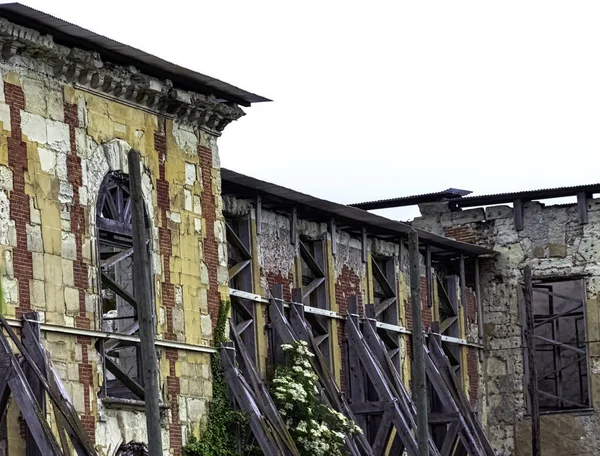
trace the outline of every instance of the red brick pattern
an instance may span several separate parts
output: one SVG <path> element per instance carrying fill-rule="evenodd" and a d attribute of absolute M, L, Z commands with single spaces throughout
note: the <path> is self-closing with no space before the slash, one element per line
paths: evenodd
<path fill-rule="evenodd" d="M 73 190 L 73 201 L 70 208 L 71 222 L 71 231 L 75 234 L 77 259 L 73 263 L 74 284 L 79 293 L 80 314 L 76 318 L 76 327 L 86 329 L 91 329 L 91 320 L 86 316 L 85 295 L 88 285 L 88 274 L 87 265 L 84 263 L 82 253 L 83 237 L 86 227 L 84 210 L 80 203 L 79 190 L 82 184 L 82 175 L 81 160 L 77 153 L 76 147 L 75 132 L 78 122 L 77 105 L 65 103 L 64 109 L 65 121 L 69 126 L 71 149 L 67 158 L 68 178 Z M 93 380 L 93 367 L 88 358 L 88 347 L 92 344 L 89 337 L 78 336 L 77 341 L 81 346 L 82 354 L 82 361 L 79 365 L 79 382 L 83 385 L 85 408 L 81 420 L 84 427 L 93 443 L 95 440 L 95 419 L 90 408 L 91 399 L 90 394 L 94 387 Z"/>
<path fill-rule="evenodd" d="M 203 146 L 199 146 L 199 154 L 203 187 L 202 204 L 202 213 L 206 223 L 206 235 L 204 241 L 204 258 L 208 271 L 209 279 L 208 302 L 208 307 L 214 329 L 216 324 L 220 305 L 220 299 L 218 289 L 217 274 L 218 264 L 218 244 L 215 237 L 214 226 L 216 219 L 216 204 L 215 200 L 216 196 L 212 194 L 212 172 L 211 174 L 213 159 L 212 150 Z"/>
<path fill-rule="evenodd" d="M 469 379 L 469 396 L 472 407 L 476 407 L 478 399 L 479 379 L 478 367 L 479 363 L 478 354 L 478 349 L 471 347 L 467 347 L 467 372 Z"/>
<path fill-rule="evenodd" d="M 337 278 L 335 285 L 335 296 L 336 302 L 339 308 L 339 313 L 344 315 L 347 311 L 348 298 L 355 294 L 358 298 L 359 314 L 364 315 L 363 304 L 361 289 L 361 282 L 360 277 L 344 264 L 341 273 Z M 342 349 L 344 346 L 344 341 L 346 338 L 345 323 L 340 320 L 338 330 L 338 344 Z M 345 373 L 347 369 L 345 356 L 342 356 L 342 364 L 340 372 L 341 386 L 341 390 L 345 392 L 346 386 L 346 380 Z"/>
<path fill-rule="evenodd" d="M 162 285 L 162 303 L 166 311 L 167 330 L 163 337 L 168 340 L 176 340 L 176 336 L 173 330 L 173 309 L 175 305 L 174 292 L 174 286 L 171 281 L 170 272 L 170 258 L 172 254 L 172 247 L 171 234 L 167 224 L 167 212 L 170 208 L 169 193 L 169 185 L 165 175 L 165 160 L 161 160 L 159 166 L 159 174 L 156 185 L 157 200 L 161 216 L 161 223 L 159 229 L 159 247 L 164 262 L 163 269 L 164 281 Z M 182 438 L 182 430 L 179 415 L 179 405 L 178 400 L 180 392 L 180 381 L 176 374 L 175 366 L 178 359 L 178 350 L 169 349 L 165 352 L 169 365 L 169 375 L 166 380 L 168 397 L 170 401 L 172 421 L 169 427 L 170 445 L 174 456 L 181 456 L 183 443 Z M 165 132 L 156 132 L 154 138 L 155 149 L 160 156 L 166 156 L 167 152 Z"/>
<path fill-rule="evenodd" d="M 272 272 L 270 271 L 265 273 L 262 270 L 263 274 L 262 275 L 266 278 L 269 290 L 265 290 L 268 297 L 271 287 L 278 285 L 283 285 L 283 299 L 288 302 L 291 302 L 291 290 L 293 287 L 293 273 L 289 272 L 288 276 L 284 277 L 280 272 Z"/>
<path fill-rule="evenodd" d="M 430 328 L 432 320 L 432 309 L 428 307 L 427 302 L 427 285 L 425 277 L 420 277 L 420 291 L 423 327 L 426 331 Z M 404 301 L 405 317 L 405 324 L 407 329 L 412 330 L 412 310 L 411 297 L 407 296 Z"/>
<path fill-rule="evenodd" d="M 32 255 L 27 249 L 27 240 L 26 227 L 30 220 L 30 206 L 29 197 L 25 192 L 25 175 L 28 171 L 27 149 L 25 144 L 21 139 L 21 120 L 20 111 L 25 109 L 25 101 L 22 87 L 5 82 L 4 88 L 6 102 L 9 106 L 11 119 L 11 136 L 7 138 L 8 146 L 8 163 L 13 172 L 13 190 L 10 196 L 10 216 L 15 223 L 17 245 L 13 250 L 14 275 L 18 282 L 19 301 L 16 310 L 16 317 L 21 318 L 23 313 L 30 310 L 30 282 L 33 278 L 32 267 Z"/>
<path fill-rule="evenodd" d="M 446 237 L 454 239 L 458 241 L 469 243 L 477 243 L 477 234 L 472 229 L 467 226 L 460 226 L 458 227 L 448 227 L 444 228 L 444 234 Z"/>
<path fill-rule="evenodd" d="M 170 401 L 171 409 L 171 422 L 169 426 L 169 430 L 170 446 L 173 451 L 172 456 L 181 456 L 182 454 L 183 441 L 182 434 L 182 428 L 179 415 L 179 406 L 178 399 L 180 392 L 180 380 L 177 376 L 175 366 L 178 359 L 178 351 L 174 349 L 165 349 L 165 355 L 169 363 L 169 375 L 166 380 L 167 384 L 167 390 Z"/>
<path fill-rule="evenodd" d="M 76 246 L 77 260 L 73 262 L 74 285 L 79 290 L 79 296 L 80 314 L 76 318 L 76 325 L 78 328 L 91 329 L 91 320 L 86 316 L 85 293 L 88 287 L 88 269 L 82 258 L 82 254 L 83 236 L 87 227 L 84 210 L 80 203 L 79 189 L 82 185 L 82 177 L 81 158 L 77 155 L 75 134 L 78 121 L 77 105 L 73 104 L 65 103 L 64 111 L 65 117 L 65 121 L 69 126 L 71 150 L 67 158 L 67 162 L 68 178 L 73 190 L 73 202 L 70 209 L 71 221 L 71 232 L 75 233 L 76 241 Z"/>
<path fill-rule="evenodd" d="M 79 381 L 84 387 L 84 406 L 85 408 L 81 420 L 83 427 L 87 432 L 92 442 L 95 443 L 95 430 L 96 426 L 95 419 L 91 409 L 91 398 L 90 393 L 93 388 L 93 368 L 88 356 L 88 348 L 91 344 L 91 337 L 77 336 L 77 343 L 81 345 L 82 349 L 82 361 L 79 365 Z"/>
<path fill-rule="evenodd" d="M 167 213 L 170 209 L 169 192 L 169 183 L 166 179 L 165 160 L 159 161 L 159 174 L 156 185 L 157 201 L 160 212 L 161 222 L 158 230 L 160 251 L 164 261 L 163 270 L 164 281 L 162 285 L 162 303 L 165 308 L 166 316 L 167 329 L 163 337 L 167 340 L 176 340 L 176 336 L 173 329 L 173 310 L 175 306 L 174 287 L 170 275 L 170 258 L 172 254 L 172 247 L 171 234 L 167 222 Z M 166 156 L 167 151 L 166 144 L 166 137 L 164 132 L 156 132 L 154 138 L 154 146 L 159 156 Z"/>

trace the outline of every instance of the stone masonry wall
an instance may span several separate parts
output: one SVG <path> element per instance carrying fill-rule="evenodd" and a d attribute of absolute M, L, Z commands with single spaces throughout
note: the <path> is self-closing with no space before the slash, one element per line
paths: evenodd
<path fill-rule="evenodd" d="M 85 331 L 100 329 L 98 267 L 96 251 L 96 201 L 103 178 L 110 171 L 128 172 L 127 153 L 132 146 L 141 154 L 144 198 L 151 223 L 152 276 L 155 289 L 158 338 L 195 346 L 209 346 L 212 341 L 212 324 L 219 306 L 220 293 L 228 291 L 225 233 L 221 211 L 219 160 L 215 136 L 195 127 L 77 88 L 40 70 L 44 65 L 22 60 L 0 61 L 0 269 L 6 304 L 1 312 L 8 318 L 21 318 L 22 312 L 39 311 L 43 322 L 54 327 L 55 331 L 43 333 L 43 340 L 86 429 L 101 451 L 121 440 L 147 441 L 143 413 L 121 408 L 107 408 L 98 396 L 102 382 L 101 361 L 94 347 L 95 339 L 85 335 Z M 190 432 L 196 432 L 205 417 L 206 405 L 212 395 L 209 353 L 174 349 L 159 350 L 162 400 L 168 407 L 163 439 L 165 454 L 178 455 Z M 24 439 L 9 428 L 10 455 L 25 455 Z M 78 336 L 61 333 L 61 326 L 84 331 Z M 11 405 L 11 416 L 18 416 L 18 411 Z"/>
<path fill-rule="evenodd" d="M 488 435 L 499 455 L 531 455 L 530 422 L 526 415 L 519 287 L 525 265 L 531 265 L 534 279 L 549 279 L 579 277 L 585 278 L 587 300 L 586 305 L 587 331 L 592 407 L 597 410 L 600 393 L 599 297 L 600 275 L 600 201 L 591 199 L 588 203 L 589 223 L 580 225 L 576 205 L 546 206 L 538 202 L 524 203 L 524 230 L 517 232 L 514 226 L 513 209 L 508 206 L 498 206 L 454 212 L 450 212 L 445 204 L 429 205 L 421 210 L 425 215 L 413 221 L 415 226 L 460 240 L 469 241 L 494 249 L 499 253 L 496 257 L 481 261 L 481 282 L 485 336 L 484 384 L 486 391 L 482 418 L 487 424 Z M 542 454 L 550 456 L 571 454 L 591 455 L 600 453 L 600 427 L 598 411 L 579 412 L 542 415 Z"/>

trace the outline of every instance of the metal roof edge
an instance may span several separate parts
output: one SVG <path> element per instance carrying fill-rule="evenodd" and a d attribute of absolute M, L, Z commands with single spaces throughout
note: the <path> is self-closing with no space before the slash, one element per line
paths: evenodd
<path fill-rule="evenodd" d="M 254 178 L 226 168 L 221 168 L 221 177 L 223 181 L 229 182 L 252 189 L 258 193 L 268 194 L 295 203 L 307 206 L 317 210 L 335 215 L 341 218 L 354 221 L 358 224 L 368 225 L 391 232 L 395 232 L 401 235 L 407 235 L 414 227 L 403 222 L 392 220 L 354 207 L 341 204 L 319 198 L 284 187 Z M 478 256 L 485 255 L 494 255 L 498 253 L 491 249 L 447 238 L 415 228 L 421 239 L 433 245 Z"/>
<path fill-rule="evenodd" d="M 17 2 L 0 4 L 0 16 L 18 25 L 36 30 L 44 34 L 51 35 L 56 43 L 89 51 L 99 53 L 106 61 L 126 67 L 132 65 L 144 73 L 160 79 L 170 79 L 176 85 L 184 89 L 206 94 L 212 94 L 219 98 L 248 107 L 253 103 L 268 102 L 272 100 L 252 93 L 220 80 L 183 67 L 143 51 L 121 43 L 49 14 Z"/>

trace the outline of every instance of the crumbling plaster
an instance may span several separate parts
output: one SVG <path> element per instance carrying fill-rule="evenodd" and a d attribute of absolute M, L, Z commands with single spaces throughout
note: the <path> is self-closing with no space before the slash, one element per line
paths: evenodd
<path fill-rule="evenodd" d="M 519 291 L 524 265 L 531 265 L 534 278 L 563 278 L 585 276 L 587 303 L 586 310 L 591 381 L 593 406 L 597 408 L 600 391 L 600 373 L 593 368 L 600 363 L 599 299 L 600 269 L 600 201 L 591 199 L 588 203 L 588 224 L 580 225 L 576 205 L 546 206 L 538 202 L 525 203 L 523 207 L 524 227 L 522 231 L 515 231 L 512 207 L 500 206 L 451 212 L 442 203 L 426 205 L 423 216 L 414 220 L 414 226 L 441 234 L 460 236 L 475 236 L 477 243 L 492 248 L 499 253 L 496 257 L 481 261 L 481 283 L 485 337 L 486 358 L 484 362 L 486 394 L 483 412 L 489 436 L 499 455 L 530 455 L 530 423 L 525 410 L 524 376 Z M 573 413 L 542 416 L 543 455 L 555 456 L 567 454 L 590 455 L 600 452 L 599 413 Z"/>
<path fill-rule="evenodd" d="M 162 298 L 165 268 L 169 269 L 175 292 L 173 315 L 173 331 L 177 341 L 208 346 L 212 338 L 212 327 L 206 297 L 209 281 L 203 258 L 203 247 L 206 221 L 202 214 L 201 203 L 203 198 L 214 198 L 216 203 L 215 239 L 220 247 L 218 286 L 220 291 L 227 287 L 224 229 L 220 212 L 220 176 L 217 169 L 201 169 L 197 151 L 198 147 L 211 148 L 213 166 L 219 166 L 218 152 L 214 135 L 184 120 L 173 122 L 113 99 L 103 98 L 53 79 L 36 59 L 16 57 L 0 63 L 0 84 L 3 88 L 5 82 L 22 89 L 26 108 L 20 111 L 20 129 L 27 151 L 28 169 L 25 175 L 25 190 L 30 202 L 27 230 L 27 245 L 18 244 L 10 207 L 14 169 L 8 167 L 7 138 L 14 134 L 11 130 L 10 106 L 0 89 L 0 264 L 6 303 L 3 314 L 12 318 L 21 304 L 18 278 L 14 275 L 13 249 L 26 249 L 31 253 L 33 270 L 29 285 L 31 309 L 39 312 L 43 322 L 59 326 L 78 327 L 81 308 L 74 263 L 81 260 L 87 267 L 86 287 L 83 291 L 86 318 L 90 320 L 92 329 L 100 329 L 95 236 L 96 202 L 101 183 L 108 171 L 128 172 L 127 153 L 132 146 L 140 153 L 142 160 L 142 184 L 145 202 L 151 223 L 151 244 L 158 323 L 158 337 L 162 339 L 167 330 L 166 313 Z M 44 333 L 43 341 L 64 382 L 77 411 L 82 414 L 87 411 L 97 419 L 96 444 L 106 451 L 119 435 L 123 440 L 145 438 L 142 430 L 143 414 L 134 410 L 108 410 L 96 396 L 102 380 L 100 359 L 93 345 L 81 345 L 75 335 Z M 169 427 L 181 425 L 184 439 L 203 422 L 212 391 L 208 354 L 179 352 L 178 361 L 169 361 L 161 350 L 160 362 L 161 383 L 172 375 L 169 366 L 172 362 L 180 384 L 177 397 L 168 398 L 166 384 L 164 401 L 170 405 L 172 400 L 179 404 L 177 420 L 167 411 Z M 170 210 L 165 220 L 157 202 L 156 186 L 161 162 L 165 164 L 166 178 L 170 184 Z M 74 148 L 81 162 L 80 186 L 74 189 L 67 161 Z M 160 252 L 158 229 L 169 227 L 172 245 L 171 258 Z M 85 225 L 78 232 L 71 224 L 71 206 L 79 204 L 84 212 Z M 9 435 L 12 455 L 24 454 L 24 444 L 18 432 Z M 89 362 L 92 367 L 92 384 L 83 384 L 78 365 Z M 167 154 L 159 154 L 154 146 L 156 133 L 167 135 Z M 76 125 L 73 132 L 65 117 L 66 105 L 75 105 L 77 110 Z M 211 174 L 213 186 L 205 190 L 200 182 L 203 171 Z M 171 441 L 166 430 L 163 439 L 166 454 L 179 443 Z M 11 405 L 11 416 L 17 413 Z"/>

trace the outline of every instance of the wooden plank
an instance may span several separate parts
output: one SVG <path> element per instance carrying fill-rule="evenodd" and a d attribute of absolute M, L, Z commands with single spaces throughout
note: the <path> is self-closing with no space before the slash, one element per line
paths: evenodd
<path fill-rule="evenodd" d="M 232 337 L 237 348 L 237 353 L 240 355 L 239 360 L 240 365 L 248 378 L 255 394 L 255 399 L 257 404 L 269 420 L 274 431 L 283 442 L 291 448 L 295 448 L 295 444 L 273 401 L 267 389 L 261 379 L 256 369 L 254 362 L 241 338 L 239 333 L 232 331 Z M 231 348 L 222 348 L 225 350 Z"/>
<path fill-rule="evenodd" d="M 580 298 L 574 298 L 576 297 L 560 294 L 561 293 L 552 292 L 546 289 L 537 287 L 538 286 L 533 286 L 532 290 L 534 294 L 535 293 L 542 294 L 552 297 L 558 298 L 569 301 L 578 303 L 579 304 L 583 305 L 584 301 Z"/>
<path fill-rule="evenodd" d="M 335 256 L 337 253 L 337 237 L 336 226 L 336 222 L 334 217 L 331 217 L 329 225 L 329 229 L 331 238 L 331 242 L 332 254 Z"/>
<path fill-rule="evenodd" d="M 25 376 L 21 371 L 10 378 L 8 382 L 12 395 L 15 400 L 31 434 L 35 442 L 41 453 L 45 456 L 62 456 L 61 451 L 44 416 L 35 399 L 34 394 L 27 383 Z M 15 362 L 12 370 L 16 370 Z"/>
<path fill-rule="evenodd" d="M 324 277 L 320 277 L 320 278 L 313 279 L 307 286 L 303 287 L 303 300 L 307 299 L 319 286 L 325 282 L 325 278 Z"/>
<path fill-rule="evenodd" d="M 321 394 L 327 404 L 332 406 L 337 411 L 342 413 L 352 421 L 356 423 L 357 419 L 351 411 L 349 406 L 336 384 L 327 362 L 323 356 L 320 350 L 316 345 L 306 325 L 303 326 L 303 333 L 300 337 L 295 335 L 286 319 L 282 308 L 280 309 L 272 303 L 269 307 L 269 315 L 274 328 L 280 336 L 284 343 L 292 343 L 296 340 L 307 337 L 310 340 L 309 347 L 315 355 L 310 361 L 313 369 L 317 374 L 320 382 Z M 370 446 L 363 433 L 355 436 L 347 436 L 346 443 L 351 455 L 356 456 L 362 455 L 369 456 L 373 454 Z M 289 310 L 294 311 L 294 306 Z"/>
<path fill-rule="evenodd" d="M 454 324 L 458 321 L 458 316 L 453 316 L 455 317 L 450 317 L 441 322 L 439 330 L 439 333 L 442 334 Z"/>
<path fill-rule="evenodd" d="M 423 330 L 422 315 L 422 309 L 420 289 L 420 264 L 419 241 L 417 230 L 411 229 L 409 236 L 409 251 L 412 321 L 413 326 L 412 333 L 412 344 L 413 354 L 412 373 L 413 399 L 417 412 L 416 420 L 417 426 L 416 430 L 419 454 L 421 456 L 428 456 L 428 420 L 427 415 L 428 411 L 424 354 L 424 346 L 425 338 Z"/>
<path fill-rule="evenodd" d="M 396 297 L 396 294 L 391 284 L 389 283 L 387 278 L 384 273 L 381 269 L 376 261 L 373 258 L 371 262 L 372 264 L 372 270 L 375 280 L 377 281 L 386 297 Z"/>
<path fill-rule="evenodd" d="M 43 374 L 47 376 L 45 366 L 46 364 L 45 357 L 40 344 L 41 333 L 38 325 L 34 325 L 27 320 L 38 321 L 38 315 L 35 311 L 23 314 L 23 320 L 22 343 L 29 351 Z M 27 363 L 22 367 L 30 387 L 42 413 L 46 414 L 46 407 L 45 392 L 42 385 L 28 365 Z M 36 445 L 35 440 L 29 429 L 27 435 L 27 456 L 42 456 L 42 454 Z"/>
<path fill-rule="evenodd" d="M 145 396 L 145 402 L 146 421 L 149 449 L 149 456 L 162 456 L 162 436 L 159 400 L 160 396 L 158 363 L 154 339 L 156 328 L 153 310 L 154 306 L 152 296 L 153 283 L 150 277 L 150 261 L 146 244 L 147 232 L 145 225 L 145 216 L 144 201 L 141 180 L 141 169 L 140 156 L 133 148 L 128 152 L 130 195 L 132 206 L 133 242 L 134 286 L 135 295 L 140 304 L 137 308 L 139 325 L 141 358 Z"/>
<path fill-rule="evenodd" d="M 121 222 L 109 219 L 98 217 L 96 220 L 96 226 L 99 230 L 108 232 L 116 234 L 123 236 L 132 237 L 132 229 L 131 225 Z"/>
<path fill-rule="evenodd" d="M 95 455 L 97 454 L 89 439 L 87 433 L 83 430 L 79 418 L 72 405 L 61 397 L 51 390 L 47 380 L 43 375 L 26 348 L 23 345 L 13 330 L 4 317 L 0 316 L 0 323 L 25 360 L 29 363 L 33 371 L 40 381 L 51 399 L 57 406 L 76 435 L 77 439 L 82 443 L 86 450 L 87 454 Z M 0 345 L 2 350 L 7 353 L 12 353 L 11 348 L 4 334 L 0 330 Z"/>
<path fill-rule="evenodd" d="M 304 242 L 300 241 L 300 251 L 301 257 L 311 271 L 319 278 L 325 277 L 325 273 L 312 254 Z"/>
<path fill-rule="evenodd" d="M 232 279 L 244 269 L 251 264 L 251 260 L 245 260 L 235 264 L 235 265 L 230 268 L 228 272 L 229 276 L 229 280 L 231 280 Z"/>
<path fill-rule="evenodd" d="M 256 232 L 259 237 L 262 233 L 262 200 L 261 195 L 257 195 L 256 198 L 255 216 L 256 218 Z"/>
<path fill-rule="evenodd" d="M 226 231 L 227 241 L 238 250 L 241 254 L 244 260 L 251 260 L 252 256 L 247 247 L 238 236 L 233 229 L 229 224 L 230 223 L 225 222 L 226 227 Z"/>
<path fill-rule="evenodd" d="M 523 212 L 522 199 L 516 199 L 513 203 L 513 211 L 515 230 L 517 231 L 521 231 L 524 229 Z"/>
<path fill-rule="evenodd" d="M 221 358 L 225 376 L 227 382 L 230 386 L 230 390 L 234 395 L 237 402 L 240 406 L 249 416 L 250 427 L 256 439 L 264 454 L 268 456 L 277 456 L 280 454 L 288 454 L 280 452 L 280 449 L 272 437 L 266 425 L 263 421 L 263 416 L 249 391 L 241 380 L 235 366 L 235 361 L 232 357 L 232 350 L 226 349 L 221 350 Z"/>
<path fill-rule="evenodd" d="M 375 455 L 384 456 L 385 454 L 391 431 L 393 415 L 393 411 L 386 411 L 383 415 L 378 427 L 377 433 L 373 441 L 373 451 Z"/>
<path fill-rule="evenodd" d="M 579 223 L 583 225 L 588 223 L 588 213 L 587 194 L 584 192 L 578 192 L 577 195 L 577 203 L 579 219 Z"/>
<path fill-rule="evenodd" d="M 102 272 L 101 274 L 102 285 L 105 286 L 116 293 L 117 295 L 128 303 L 137 310 L 138 305 L 137 304 L 137 300 L 108 276 Z M 134 272 L 137 268 L 134 268 Z"/>
<path fill-rule="evenodd" d="M 388 384 L 385 380 L 381 367 L 368 348 L 354 321 L 351 318 L 347 320 L 347 331 L 350 345 L 357 351 L 360 361 L 364 368 L 380 399 L 392 403 L 394 407 L 393 418 L 393 422 L 400 437 L 410 456 L 418 455 L 418 446 L 411 432 L 407 422 L 394 398 L 393 394 Z M 426 431 L 426 447 L 425 449 L 428 453 L 427 433 Z M 427 430 L 427 423 L 424 428 Z"/>
<path fill-rule="evenodd" d="M 119 262 L 127 258 L 133 254 L 133 248 L 129 248 L 110 257 L 106 259 L 100 261 L 100 263 L 102 268 L 107 268 L 114 265 Z"/>
<path fill-rule="evenodd" d="M 428 244 L 426 247 L 426 258 L 425 262 L 426 274 L 426 281 L 427 305 L 430 309 L 433 305 L 433 288 L 432 265 L 432 261 L 431 248 Z"/>
<path fill-rule="evenodd" d="M 480 281 L 480 261 L 479 257 L 475 257 L 475 288 L 477 307 L 478 317 L 477 321 L 478 327 L 478 340 L 481 345 L 483 345 L 485 341 L 484 327 L 483 314 L 483 308 L 481 296 Z M 483 356 L 484 352 L 481 348 L 479 351 L 479 361 L 483 363 Z"/>
<path fill-rule="evenodd" d="M 441 456 L 451 456 L 452 453 L 456 445 L 456 440 L 458 436 L 458 432 L 460 427 L 460 420 L 456 420 L 449 425 L 449 426 L 440 451 Z"/>
<path fill-rule="evenodd" d="M 294 206 L 292 210 L 290 221 L 290 241 L 292 245 L 296 245 L 298 239 L 297 224 L 298 226 L 297 219 L 297 208 Z"/>
<path fill-rule="evenodd" d="M 366 227 L 363 226 L 361 232 L 361 245 L 362 259 L 363 263 L 366 263 L 368 259 L 368 244 L 367 231 Z"/>
<path fill-rule="evenodd" d="M 113 374 L 120 382 L 137 396 L 140 400 L 145 401 L 145 393 L 144 388 L 138 383 L 134 380 L 117 365 L 113 360 L 108 357 L 106 357 L 105 361 L 107 370 Z"/>
<path fill-rule="evenodd" d="M 384 412 L 393 408 L 393 405 L 388 401 L 371 401 L 373 402 L 353 403 L 349 405 L 353 413 L 358 415 L 361 414 L 367 414 L 380 413 Z"/>

